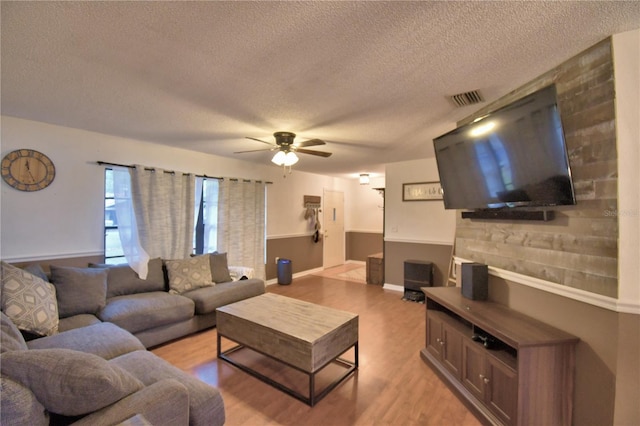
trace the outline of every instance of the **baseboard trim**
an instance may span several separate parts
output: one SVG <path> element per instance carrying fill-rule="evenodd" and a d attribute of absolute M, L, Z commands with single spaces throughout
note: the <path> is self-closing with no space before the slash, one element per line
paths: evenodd
<path fill-rule="evenodd" d="M 392 284 L 385 283 L 383 286 L 383 289 L 386 290 L 394 291 L 399 292 L 404 292 L 404 286 L 403 286 Z"/>

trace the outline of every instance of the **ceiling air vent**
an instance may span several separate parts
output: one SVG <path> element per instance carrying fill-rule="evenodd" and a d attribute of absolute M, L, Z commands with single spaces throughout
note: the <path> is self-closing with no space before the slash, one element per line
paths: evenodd
<path fill-rule="evenodd" d="M 451 96 L 450 98 L 454 104 L 458 107 L 462 107 L 479 103 L 484 101 L 484 100 L 478 90 L 473 90 L 475 91 L 471 91 Z"/>

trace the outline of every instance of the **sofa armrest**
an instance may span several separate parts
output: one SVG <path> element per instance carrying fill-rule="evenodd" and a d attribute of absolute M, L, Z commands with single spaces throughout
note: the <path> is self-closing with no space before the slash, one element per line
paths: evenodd
<path fill-rule="evenodd" d="M 252 268 L 240 266 L 228 266 L 229 271 L 232 281 L 238 281 L 242 276 L 246 276 L 248 278 L 254 278 L 254 269 Z"/>
<path fill-rule="evenodd" d="M 117 424 L 125 421 L 136 415 L 140 415 L 153 426 L 172 425 L 187 425 L 189 421 L 189 395 L 185 386 L 175 379 L 163 379 L 136 392 L 107 407 L 92 413 L 73 423 L 74 426 L 107 426 Z"/>

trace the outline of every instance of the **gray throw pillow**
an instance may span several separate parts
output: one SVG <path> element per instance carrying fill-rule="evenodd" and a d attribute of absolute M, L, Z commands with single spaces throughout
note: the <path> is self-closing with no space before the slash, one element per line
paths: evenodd
<path fill-rule="evenodd" d="M 108 270 L 107 281 L 107 292 L 106 297 L 109 298 L 123 295 L 165 290 L 164 272 L 162 258 L 149 259 L 148 266 L 148 272 L 146 280 L 140 279 L 137 273 L 127 264 L 121 265 L 93 264 L 88 265 L 93 268 L 105 268 Z"/>
<path fill-rule="evenodd" d="M 228 265 L 227 257 L 227 253 L 222 253 L 214 252 L 209 255 L 210 265 L 211 270 L 212 278 L 215 283 L 219 283 L 228 282 L 232 281 L 229 270 Z"/>
<path fill-rule="evenodd" d="M 0 376 L 0 395 L 1 399 L 0 420 L 0 424 L 4 426 L 22 426 L 26 425 L 33 426 L 47 426 L 50 424 L 49 415 L 42 404 L 37 400 L 35 395 L 26 387 L 4 376 Z"/>
<path fill-rule="evenodd" d="M 24 270 L 4 262 L 0 262 L 0 286 L 2 290 L 0 299 L 0 308 L 8 316 L 18 329 L 41 336 L 55 334 L 58 330 L 59 318 L 56 291 L 53 285 Z"/>
<path fill-rule="evenodd" d="M 119 366 L 111 364 L 97 355 L 66 349 L 31 349 L 33 350 L 6 352 L 0 356 L 0 367 L 2 374 L 30 389 L 49 412 L 67 416 L 83 415 L 103 408 L 143 388 L 143 383 Z"/>
<path fill-rule="evenodd" d="M 45 281 L 49 282 L 49 277 L 40 264 L 31 264 L 23 268 L 26 271 L 40 278 Z"/>
<path fill-rule="evenodd" d="M 211 275 L 211 272 L 208 255 L 202 255 L 180 260 L 166 260 L 165 263 L 169 279 L 170 294 L 180 294 L 195 289 L 214 285 Z"/>
<path fill-rule="evenodd" d="M 56 293 L 60 318 L 68 317 L 80 314 L 95 314 L 106 305 L 106 301 L 107 269 L 97 268 L 84 268 L 62 267 L 51 265 L 51 281 L 56 288 Z"/>

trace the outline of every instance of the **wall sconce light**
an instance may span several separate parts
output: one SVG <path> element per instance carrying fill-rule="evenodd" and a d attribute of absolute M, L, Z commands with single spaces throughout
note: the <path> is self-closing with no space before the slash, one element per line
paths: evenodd
<path fill-rule="evenodd" d="M 360 185 L 368 185 L 370 182 L 369 178 L 369 174 L 360 174 L 359 177 L 359 181 Z"/>

